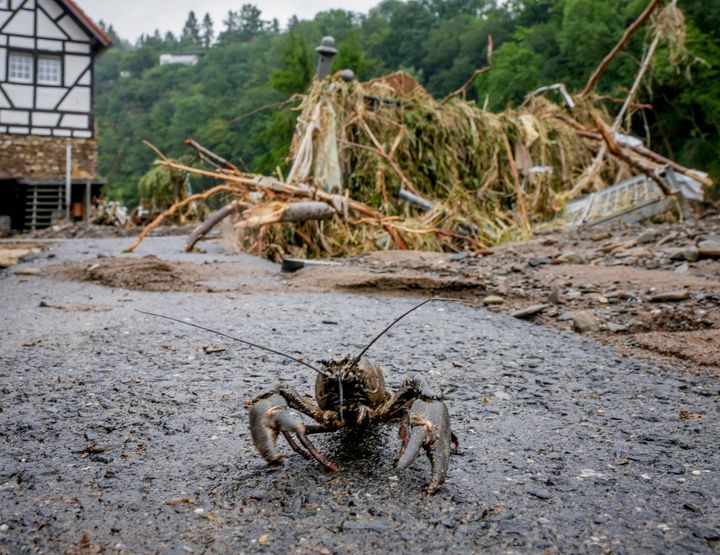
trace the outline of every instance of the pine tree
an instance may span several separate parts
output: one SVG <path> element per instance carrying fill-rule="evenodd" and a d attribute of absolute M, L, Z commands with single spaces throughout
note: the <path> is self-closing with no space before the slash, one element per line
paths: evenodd
<path fill-rule="evenodd" d="M 202 22 L 202 30 L 201 39 L 202 45 L 205 49 L 209 49 L 215 37 L 214 26 L 212 19 L 209 13 L 206 13 Z"/>
<path fill-rule="evenodd" d="M 201 45 L 201 37 L 200 26 L 194 11 L 190 10 L 188 17 L 183 28 L 181 38 L 181 42 L 187 44 Z"/>

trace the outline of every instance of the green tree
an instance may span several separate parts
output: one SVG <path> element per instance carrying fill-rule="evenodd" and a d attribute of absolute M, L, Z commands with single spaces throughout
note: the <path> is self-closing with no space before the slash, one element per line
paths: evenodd
<path fill-rule="evenodd" d="M 270 79 L 270 83 L 275 89 L 288 95 L 306 91 L 314 76 L 313 65 L 313 60 L 304 37 L 297 32 L 291 31 L 287 36 L 282 52 L 280 67 L 273 72 Z"/>
<path fill-rule="evenodd" d="M 209 49 L 212 44 L 215 37 L 214 24 L 212 19 L 209 13 L 206 13 L 203 19 L 201 26 L 201 35 L 200 37 L 203 48 Z"/>
<path fill-rule="evenodd" d="M 194 11 L 190 11 L 182 31 L 181 38 L 181 42 L 184 44 L 201 46 L 201 33 L 200 26 Z"/>

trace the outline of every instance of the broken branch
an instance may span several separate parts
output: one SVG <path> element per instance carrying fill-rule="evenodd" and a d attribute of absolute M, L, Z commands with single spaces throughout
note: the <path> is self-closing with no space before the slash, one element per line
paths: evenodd
<path fill-rule="evenodd" d="M 606 56 L 592 74 L 587 83 L 580 96 L 585 97 L 589 95 L 610 63 L 625 46 L 633 35 L 644 23 L 650 16 L 662 0 L 651 0 L 646 8 L 640 15 L 625 31 L 622 37 L 610 52 Z"/>
<path fill-rule="evenodd" d="M 224 207 L 209 214 L 205 220 L 191 232 L 187 240 L 184 248 L 185 252 L 191 252 L 197 242 L 201 239 L 225 218 L 231 214 L 243 209 L 247 208 L 248 205 L 237 200 L 232 202 Z"/>

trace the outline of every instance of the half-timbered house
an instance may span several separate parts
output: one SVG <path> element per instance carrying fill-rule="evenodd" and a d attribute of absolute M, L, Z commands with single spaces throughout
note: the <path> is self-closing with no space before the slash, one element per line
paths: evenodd
<path fill-rule="evenodd" d="M 101 184 L 96 177 L 97 147 L 93 116 L 93 66 L 96 56 L 110 46 L 110 38 L 82 10 L 73 0 L 0 0 L 0 217 L 9 218 L 14 229 L 37 229 L 49 225 L 69 212 L 75 217 L 88 216 L 91 200 L 97 193 Z M 70 193 L 70 203 L 66 203 L 66 186 Z"/>

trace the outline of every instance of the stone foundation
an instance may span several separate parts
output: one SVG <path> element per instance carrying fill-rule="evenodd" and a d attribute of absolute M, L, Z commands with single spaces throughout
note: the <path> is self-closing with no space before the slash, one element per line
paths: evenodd
<path fill-rule="evenodd" d="M 88 139 L 14 135 L 0 134 L 0 179 L 65 180 L 66 170 L 66 146 L 69 142 L 73 146 L 72 159 L 72 176 L 74 180 L 97 179 L 97 143 L 95 139 Z"/>

